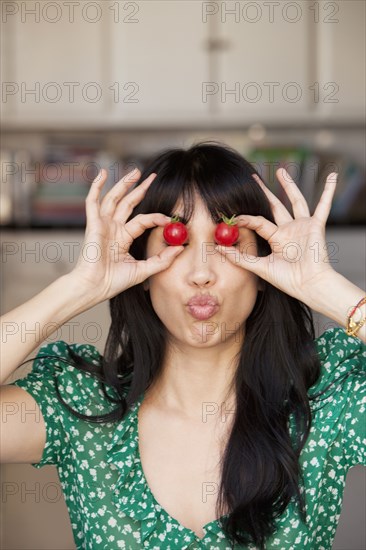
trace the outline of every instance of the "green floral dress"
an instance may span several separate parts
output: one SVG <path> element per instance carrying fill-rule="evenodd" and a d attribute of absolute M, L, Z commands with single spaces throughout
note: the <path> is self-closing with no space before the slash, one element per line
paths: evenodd
<path fill-rule="evenodd" d="M 61 395 L 70 406 L 84 414 L 105 414 L 116 406 L 107 401 L 97 379 L 57 359 L 41 358 L 42 355 L 53 354 L 65 359 L 69 358 L 67 345 L 63 340 L 41 346 L 31 372 L 27 376 L 12 383 L 24 389 L 32 395 L 40 407 L 47 429 L 47 437 L 41 461 L 32 465 L 37 468 L 50 464 L 56 465 L 69 514 L 77 549 L 163 549 L 170 550 L 199 549 L 222 550 L 231 548 L 218 519 L 203 526 L 204 535 L 202 539 L 171 516 L 155 499 L 144 476 L 139 453 L 137 415 L 143 396 L 132 406 L 121 421 L 98 424 L 79 419 L 70 413 L 57 399 L 54 380 L 57 375 Z M 346 475 L 349 468 L 358 464 L 366 464 L 365 456 L 366 442 L 365 414 L 366 392 L 366 346 L 359 338 L 347 336 L 342 328 L 330 328 L 315 340 L 322 364 L 322 374 L 318 382 L 309 389 L 309 395 L 323 389 L 332 381 L 343 378 L 317 401 L 310 402 L 314 418 L 309 438 L 299 458 L 303 466 L 307 509 L 307 524 L 301 522 L 296 505 L 291 501 L 281 518 L 277 519 L 277 529 L 265 548 L 280 550 L 330 550 L 340 514 Z M 93 345 L 72 344 L 71 348 L 81 354 L 89 361 L 97 363 L 101 355 Z M 289 428 L 292 435 L 292 423 L 290 418 Z M 247 549 L 256 550 L 251 544 Z"/>

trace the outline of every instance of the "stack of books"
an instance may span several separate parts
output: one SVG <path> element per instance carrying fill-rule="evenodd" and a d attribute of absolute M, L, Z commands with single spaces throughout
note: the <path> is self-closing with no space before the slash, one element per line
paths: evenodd
<path fill-rule="evenodd" d="M 112 164 L 116 165 L 116 160 L 102 152 L 99 147 L 67 146 L 62 147 L 58 146 L 48 148 L 45 159 L 42 163 L 36 163 L 37 169 L 37 186 L 32 198 L 31 211 L 31 225 L 36 226 L 85 226 L 86 221 L 85 200 L 91 184 L 101 168 L 106 168 L 108 173 L 108 180 L 104 187 L 104 192 L 114 184 L 110 179 L 114 174 L 108 170 Z"/>
<path fill-rule="evenodd" d="M 354 161 L 342 154 L 331 152 L 317 151 L 303 147 L 284 146 L 282 147 L 264 147 L 252 149 L 247 156 L 248 160 L 252 163 L 266 185 L 281 201 L 292 214 L 292 207 L 284 189 L 279 182 L 276 176 L 276 169 L 283 167 L 295 182 L 306 199 L 311 215 L 313 214 L 323 191 L 327 176 L 334 171 L 338 173 L 337 185 L 330 213 L 326 225 L 349 224 L 364 224 L 366 220 L 366 179 L 365 170 Z"/>
<path fill-rule="evenodd" d="M 122 177 L 136 166 L 143 169 L 148 159 L 138 155 L 129 157 L 121 154 L 120 158 L 103 149 L 102 143 L 86 141 L 81 144 L 75 139 L 74 145 L 71 141 L 49 143 L 41 161 L 35 161 L 30 152 L 24 149 L 14 150 L 0 149 L 0 168 L 2 175 L 0 182 L 0 226 L 43 227 L 84 227 L 86 222 L 85 199 L 90 188 L 91 183 L 101 168 L 106 168 L 108 177 L 101 193 L 101 198 Z M 311 215 L 313 214 L 323 191 L 327 175 L 333 172 L 338 172 L 338 180 L 330 214 L 326 225 L 355 225 L 366 224 L 366 184 L 365 169 L 350 158 L 336 152 L 317 151 L 306 147 L 305 146 L 258 147 L 245 154 L 270 190 L 281 200 L 292 214 L 292 206 L 283 188 L 276 177 L 276 170 L 281 167 L 285 168 L 298 186 L 307 201 Z"/>

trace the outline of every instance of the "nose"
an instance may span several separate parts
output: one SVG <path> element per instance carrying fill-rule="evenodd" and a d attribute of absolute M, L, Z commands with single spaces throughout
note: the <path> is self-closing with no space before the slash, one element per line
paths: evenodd
<path fill-rule="evenodd" d="M 188 281 L 190 285 L 207 288 L 215 284 L 217 280 L 217 260 L 215 263 L 215 255 L 220 254 L 214 250 L 215 243 L 201 242 L 195 246 L 192 245 L 188 247 L 190 254 L 188 261 Z"/>

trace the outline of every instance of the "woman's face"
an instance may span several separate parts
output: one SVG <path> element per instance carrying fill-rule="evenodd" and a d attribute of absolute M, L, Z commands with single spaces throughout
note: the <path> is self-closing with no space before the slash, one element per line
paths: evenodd
<path fill-rule="evenodd" d="M 144 283 L 144 288 L 149 290 L 153 308 L 175 342 L 180 345 L 207 346 L 235 342 L 239 343 L 245 323 L 254 306 L 261 279 L 249 271 L 233 263 L 215 250 L 214 232 L 216 227 L 199 195 L 195 195 L 195 209 L 191 219 L 187 226 L 189 243 L 167 269 L 149 277 Z M 219 307 L 212 317 L 204 320 L 194 317 L 186 303 L 196 294 L 208 294 L 217 299 Z M 147 258 L 157 254 L 168 245 L 164 242 L 162 226 L 151 230 L 147 244 Z M 257 255 L 257 250 L 254 232 L 245 228 L 239 228 L 239 238 L 237 248 L 250 254 Z M 180 203 L 174 211 L 179 215 L 183 210 Z"/>

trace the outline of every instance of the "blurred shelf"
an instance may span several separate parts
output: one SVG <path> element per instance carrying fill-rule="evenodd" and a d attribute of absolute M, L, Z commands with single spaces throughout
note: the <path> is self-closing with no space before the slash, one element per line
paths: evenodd
<path fill-rule="evenodd" d="M 38 231 L 42 232 L 47 231 L 57 232 L 70 231 L 76 231 L 85 232 L 85 226 L 73 225 L 28 225 L 24 226 L 16 225 L 10 225 L 6 225 L 0 226 L 0 232 L 19 232 L 23 231 L 27 232 L 30 231 L 34 232 Z M 365 223 L 359 222 L 353 223 L 326 223 L 326 229 L 345 231 L 350 230 L 362 230 L 366 233 L 366 228 Z"/>
<path fill-rule="evenodd" d="M 76 230 L 85 231 L 85 226 L 69 225 L 56 225 L 58 226 L 50 225 L 32 225 L 24 226 L 8 225 L 6 226 L 1 226 L 0 231 L 18 231 L 16 232 L 23 231 L 51 231 L 49 230 L 56 231 L 74 231 Z"/>
<path fill-rule="evenodd" d="M 322 129 L 361 130 L 366 128 L 366 120 L 359 116 L 351 119 L 347 117 L 343 119 L 314 118 L 310 115 L 306 117 L 290 118 L 284 114 L 284 121 L 281 117 L 273 120 L 269 116 L 263 119 L 246 117 L 244 121 L 238 117 L 230 122 L 215 119 L 214 115 L 208 119 L 196 117 L 195 122 L 191 119 L 183 120 L 178 122 L 174 120 L 161 122 L 161 119 L 146 121 L 146 117 L 142 120 L 127 121 L 123 123 L 111 120 L 108 124 L 94 120 L 88 120 L 75 122 L 75 120 L 45 121 L 34 121 L 4 122 L 2 126 L 3 132 L 14 132 L 18 133 L 41 132 L 53 133 L 66 132 L 123 132 L 144 131 L 148 132 L 171 131 L 200 131 L 204 130 L 217 131 L 246 131 L 254 124 L 260 124 L 269 129 L 279 130 L 286 129 Z"/>

